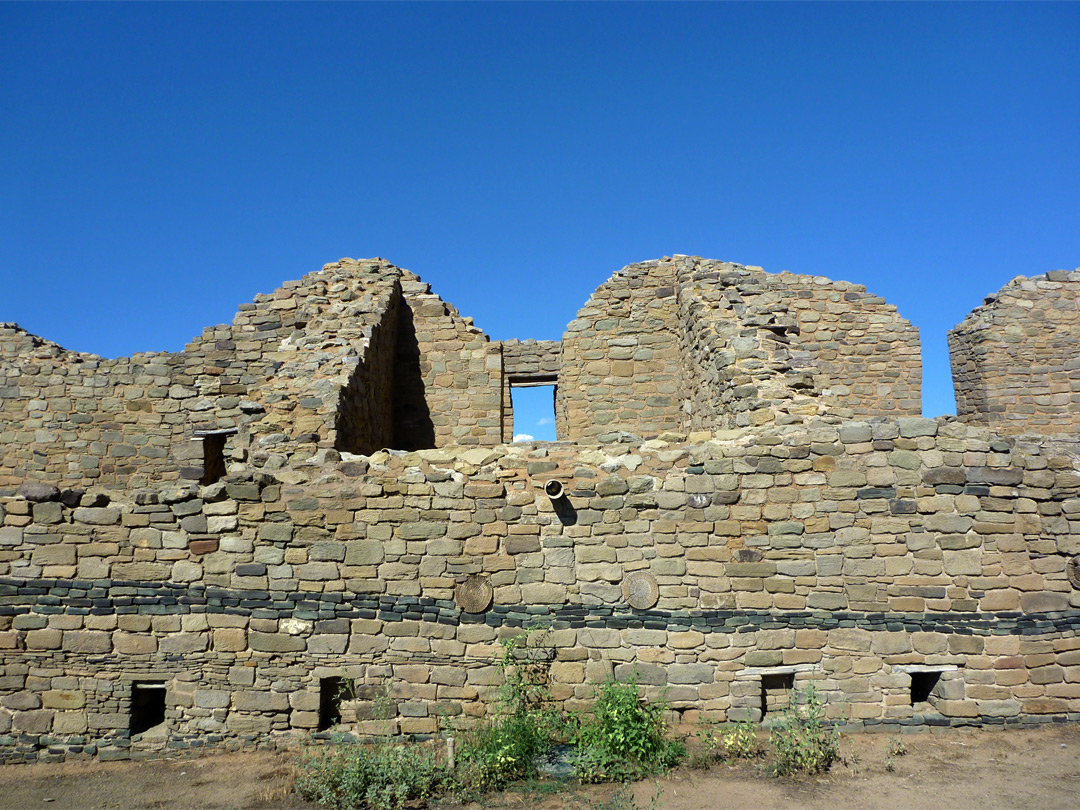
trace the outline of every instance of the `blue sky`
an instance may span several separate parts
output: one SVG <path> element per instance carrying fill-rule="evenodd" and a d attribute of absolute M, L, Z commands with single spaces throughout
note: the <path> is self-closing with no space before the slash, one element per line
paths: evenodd
<path fill-rule="evenodd" d="M 954 411 L 944 333 L 1011 278 L 1080 264 L 1080 4 L 390 4 L 0 4 L 0 317 L 73 349 L 114 356 L 145 350 L 178 350 L 205 326 L 230 321 L 237 305 L 337 258 L 381 256 L 419 274 L 494 338 L 557 338 L 593 289 L 626 263 L 682 252 L 866 284 L 922 329 L 925 413 Z M 540 416 L 518 410 L 517 430 L 541 436 Z"/>

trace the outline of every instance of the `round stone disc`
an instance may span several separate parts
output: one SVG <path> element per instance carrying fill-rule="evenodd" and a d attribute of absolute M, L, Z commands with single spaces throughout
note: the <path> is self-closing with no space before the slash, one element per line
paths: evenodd
<path fill-rule="evenodd" d="M 659 589 L 656 580 L 649 572 L 637 571 L 626 576 L 623 581 L 622 588 L 624 600 L 634 609 L 647 609 L 656 605 L 659 595 Z"/>
<path fill-rule="evenodd" d="M 1066 564 L 1066 571 L 1067 577 L 1074 588 L 1080 589 L 1080 555 L 1070 557 Z"/>
<path fill-rule="evenodd" d="M 480 613 L 485 611 L 491 606 L 493 599 L 493 590 L 489 580 L 486 576 L 478 574 L 470 575 L 455 588 L 455 602 L 460 609 L 467 613 Z"/>

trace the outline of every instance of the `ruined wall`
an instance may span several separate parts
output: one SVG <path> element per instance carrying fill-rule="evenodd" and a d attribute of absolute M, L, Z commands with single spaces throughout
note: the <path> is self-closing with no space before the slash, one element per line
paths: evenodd
<path fill-rule="evenodd" d="M 769 275 L 757 268 L 685 258 L 680 265 L 680 295 L 689 396 L 692 428 L 719 429 L 772 422 L 792 414 L 803 416 L 827 413 L 860 420 L 872 416 L 918 416 L 921 412 L 921 360 L 918 330 L 898 315 L 895 308 L 858 285 L 787 273 Z"/>
<path fill-rule="evenodd" d="M 489 709 L 499 685 L 498 640 L 533 627 L 530 643 L 545 650 L 554 697 L 580 707 L 604 678 L 631 674 L 685 719 L 756 720 L 778 707 L 792 686 L 813 681 L 833 717 L 864 725 L 1037 723 L 1080 720 L 1080 457 L 1073 436 L 1012 438 L 949 418 L 919 419 L 918 333 L 882 301 L 856 285 L 679 256 L 625 268 L 600 287 L 561 341 L 492 342 L 415 276 L 379 260 L 341 260 L 242 307 L 233 324 L 209 328 L 183 352 L 107 360 L 66 351 L 6 324 L 0 335 L 0 761 L 17 761 L 271 742 L 328 730 L 327 702 L 343 677 L 357 687 L 338 731 L 427 735 L 445 730 L 445 717 L 469 722 Z M 955 332 L 971 403 L 998 368 L 1016 404 L 1036 382 L 1013 381 L 996 339 L 1050 378 L 1051 392 L 1014 411 L 1027 427 L 1056 407 L 1072 413 L 1064 329 L 1075 308 L 1074 273 L 1018 283 Z M 592 443 L 511 445 L 510 385 L 548 381 L 558 375 L 558 436 Z M 200 487 L 199 431 L 231 430 L 228 477 Z M 149 693 L 162 697 L 161 725 L 132 727 Z M 566 498 L 542 494 L 551 478 L 563 484 Z M 964 409 L 1011 417 L 992 403 Z"/>
<path fill-rule="evenodd" d="M 1058 271 L 1031 278 L 1018 277 L 989 298 L 948 335 L 958 415 L 966 421 L 989 426 L 1004 434 L 1036 433 L 1074 437 L 1080 429 L 1080 360 L 1076 359 L 1075 345 L 1080 323 L 1080 270 L 1072 272 Z"/>
<path fill-rule="evenodd" d="M 110 360 L 69 351 L 6 323 L 0 330 L 0 492 L 11 491 L 24 480 L 41 480 L 66 488 L 122 484 L 140 488 L 154 481 L 197 480 L 204 475 L 201 432 L 230 430 L 227 455 L 240 462 L 251 446 L 261 451 L 286 443 L 316 444 L 353 452 L 371 452 L 387 446 L 411 449 L 449 443 L 493 445 L 503 440 L 503 388 L 500 348 L 429 290 L 417 277 L 383 261 L 342 259 L 242 306 L 231 324 L 209 327 L 181 353 L 148 353 Z"/>
<path fill-rule="evenodd" d="M 504 387 L 500 344 L 492 341 L 468 319 L 462 318 L 456 309 L 431 292 L 430 286 L 408 272 L 403 280 L 407 321 L 401 332 L 404 338 L 397 359 L 399 374 L 395 408 L 400 410 L 401 425 L 395 434 L 395 448 L 416 449 L 452 444 L 491 446 L 508 439 L 503 430 Z"/>
<path fill-rule="evenodd" d="M 481 715 L 499 685 L 495 640 L 528 625 L 543 627 L 535 641 L 553 650 L 552 679 L 557 697 L 580 705 L 607 674 L 636 670 L 651 694 L 666 686 L 669 706 L 691 719 L 701 710 L 718 719 L 757 718 L 762 713 L 763 676 L 815 681 L 833 713 L 856 722 L 1023 722 L 1080 717 L 1080 601 L 1071 564 L 1080 549 L 1080 460 L 1052 444 L 1012 443 L 947 420 L 904 419 L 759 429 L 697 445 L 659 442 L 582 450 L 570 447 L 448 448 L 334 463 L 334 458 L 238 477 L 204 488 L 176 487 L 111 499 L 94 492 L 72 508 L 40 488 L 2 501 L 0 537 L 0 756 L 10 760 L 87 747 L 121 757 L 134 746 L 203 744 L 317 730 L 321 678 L 350 677 L 362 685 L 357 731 L 370 731 L 374 696 L 390 688 L 395 733 L 436 733 L 441 715 Z M 167 701 L 166 728 L 132 740 L 128 725 L 132 683 L 163 682 Z M 494 604 L 475 614 L 460 610 L 454 589 L 471 574 L 489 583 Z M 628 606 L 624 584 L 643 573 L 653 578 L 657 602 L 640 610 Z M 911 672 L 938 672 L 929 701 L 911 703 Z M 564 482 L 570 497 L 554 504 L 538 488 L 552 476 Z"/>
<path fill-rule="evenodd" d="M 827 413 L 849 418 L 877 416 L 918 416 L 921 411 L 921 360 L 918 330 L 882 300 L 859 285 L 785 273 L 770 276 L 759 268 L 676 255 L 669 259 L 626 267 L 600 288 L 569 326 L 565 338 L 558 410 L 568 438 L 595 437 L 621 430 L 654 437 L 665 430 L 726 429 Z"/>
<path fill-rule="evenodd" d="M 72 352 L 24 332 L 14 324 L 0 325 L 0 378 L 4 397 L 0 401 L 0 491 L 11 491 L 24 480 L 48 480 L 71 486 L 132 480 L 137 484 L 180 478 L 182 469 L 194 463 L 198 447 L 190 446 L 178 455 L 172 451 L 186 442 L 194 429 L 213 426 L 212 405 L 191 386 L 192 376 L 176 354 L 148 353 L 113 360 Z M 223 412 L 221 422 L 226 423 L 240 414 L 237 396 Z"/>
<path fill-rule="evenodd" d="M 679 378 L 678 305 L 675 293 L 675 264 L 668 259 L 629 265 L 616 273 L 594 293 L 567 328 L 562 341 L 562 362 L 556 404 L 556 435 L 575 440 L 614 437 L 620 430 L 647 437 L 682 428 L 685 422 Z"/>

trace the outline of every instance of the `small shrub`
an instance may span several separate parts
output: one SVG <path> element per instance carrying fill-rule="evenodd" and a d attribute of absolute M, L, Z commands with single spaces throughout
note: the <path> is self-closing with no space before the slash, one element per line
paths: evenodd
<path fill-rule="evenodd" d="M 735 759 L 753 759 L 761 754 L 761 746 L 757 733 L 757 727 L 752 721 L 746 720 L 727 727 L 721 732 L 724 749 L 727 757 Z"/>
<path fill-rule="evenodd" d="M 663 703 L 646 703 L 640 697 L 636 676 L 624 682 L 609 679 L 598 688 L 591 720 L 581 721 L 576 732 L 576 741 L 582 750 L 576 770 L 581 781 L 619 781 L 640 778 L 677 765 L 686 754 L 682 742 L 666 739 L 667 728 L 663 717 L 666 707 Z"/>
<path fill-rule="evenodd" d="M 307 753 L 301 760 L 295 790 L 303 798 L 336 810 L 401 810 L 408 803 L 422 804 L 440 788 L 446 778 L 445 770 L 437 764 L 433 753 L 416 745 L 405 746 L 348 744 L 336 746 L 329 750 Z"/>
<path fill-rule="evenodd" d="M 550 651 L 535 647 L 530 650 L 527 644 L 529 637 L 527 633 L 500 641 L 502 649 L 497 663 L 504 681 L 499 702 L 494 716 L 475 727 L 459 732 L 459 749 L 454 786 L 459 797 L 469 797 L 504 787 L 511 782 L 534 776 L 538 759 L 550 748 L 560 724 L 560 715 L 551 707 L 547 676 L 550 663 Z"/>
<path fill-rule="evenodd" d="M 523 713 L 496 717 L 461 733 L 459 752 L 457 756 L 456 791 L 463 796 L 472 796 L 504 787 L 508 783 L 535 775 L 537 759 L 551 747 L 551 734 L 542 718 Z"/>
<path fill-rule="evenodd" d="M 818 773 L 826 771 L 839 755 L 839 731 L 825 722 L 823 699 L 812 684 L 804 690 L 792 690 L 790 703 L 781 713 L 781 720 L 769 736 L 776 753 L 775 775 L 789 775 L 797 772 Z"/>
<path fill-rule="evenodd" d="M 697 739 L 697 744 L 688 759 L 689 767 L 696 769 L 707 769 L 722 757 L 721 747 L 722 743 L 721 734 L 715 721 L 701 714 L 698 721 L 698 726 L 695 732 Z"/>
<path fill-rule="evenodd" d="M 907 754 L 908 750 L 906 744 L 902 738 L 898 736 L 890 739 L 887 753 L 889 757 L 898 756 L 903 756 Z"/>

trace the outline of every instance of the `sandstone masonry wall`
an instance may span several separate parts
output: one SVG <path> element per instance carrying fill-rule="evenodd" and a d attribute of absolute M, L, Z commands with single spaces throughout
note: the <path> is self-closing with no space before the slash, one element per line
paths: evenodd
<path fill-rule="evenodd" d="M 850 418 L 877 416 L 917 416 L 921 411 L 921 359 L 918 331 L 880 298 L 867 293 L 863 286 L 786 273 L 771 276 L 758 268 L 679 255 L 669 259 L 625 267 L 597 291 L 564 336 L 559 405 L 564 435 L 570 438 L 609 436 L 620 430 L 651 437 L 668 430 L 717 429 L 766 424 L 781 419 L 829 413 Z"/>
<path fill-rule="evenodd" d="M 0 501 L 0 756 L 10 761 L 89 750 L 117 757 L 160 744 L 164 733 L 175 747 L 261 740 L 318 731 L 321 679 L 351 677 L 362 687 L 346 731 L 434 734 L 443 715 L 477 717 L 497 691 L 496 639 L 538 625 L 533 643 L 552 650 L 551 675 L 558 698 L 582 705 L 602 678 L 636 669 L 651 694 L 666 687 L 669 706 L 691 720 L 701 711 L 720 719 L 758 718 L 771 704 L 762 701 L 762 677 L 779 674 L 818 685 L 834 714 L 864 724 L 1025 722 L 1080 718 L 1080 596 L 1070 575 L 1070 562 L 1080 550 L 1080 464 L 1073 450 L 1039 442 L 1014 443 L 948 420 L 900 419 L 754 429 L 682 443 L 653 442 L 588 449 L 518 445 L 489 448 L 450 448 L 338 460 L 334 451 L 266 473 L 256 469 L 207 487 L 183 486 L 125 495 L 93 492 L 68 507 L 63 493 L 39 487 Z M 167 693 L 166 727 L 150 736 L 131 735 L 128 722 L 133 684 L 162 683 Z M 470 575 L 490 582 L 494 604 L 480 613 L 465 613 L 455 601 L 455 588 Z M 634 574 L 652 576 L 659 596 L 653 607 L 632 609 L 621 585 Z M 939 673 L 929 702 L 911 703 L 911 672 Z M 372 722 L 375 700 L 387 688 L 397 711 L 387 726 Z M 539 488 L 552 476 L 565 483 L 569 498 L 553 503 Z"/>
<path fill-rule="evenodd" d="M 1018 277 L 989 298 L 948 335 L 958 415 L 969 422 L 987 425 L 1004 434 L 1037 433 L 1075 437 L 1080 426 L 1080 360 L 1076 359 L 1075 345 L 1080 323 L 1080 270 L 1071 272 L 1056 271 L 1031 278 Z"/>
<path fill-rule="evenodd" d="M 405 304 L 411 316 L 411 332 L 407 346 L 397 359 L 402 378 L 399 400 L 404 408 L 413 407 L 396 434 L 395 448 L 416 449 L 450 444 L 492 446 L 510 438 L 503 429 L 504 386 L 500 343 L 493 342 L 468 319 L 462 318 L 456 309 L 431 292 L 430 287 L 411 274 L 406 274 L 403 285 Z M 418 375 L 407 369 L 419 368 Z"/>
<path fill-rule="evenodd" d="M 684 719 L 758 720 L 783 704 L 789 687 L 813 681 L 834 718 L 863 726 L 1015 724 L 1080 721 L 1080 453 L 1073 435 L 1001 436 L 1068 420 L 1074 411 L 1067 334 L 1080 273 L 1014 282 L 951 335 L 966 421 L 919 419 L 918 333 L 892 309 L 856 285 L 679 256 L 626 267 L 600 287 L 560 341 L 492 342 L 415 276 L 380 260 L 341 260 L 242 307 L 232 325 L 212 327 L 183 351 L 108 360 L 69 352 L 6 323 L 0 330 L 0 762 L 92 755 L 107 759 L 212 746 L 269 745 L 307 735 L 442 734 L 447 717 L 468 725 L 488 710 L 499 688 L 498 640 L 529 630 L 529 648 L 547 663 L 555 698 L 586 707 L 596 683 L 631 674 Z M 582 443 L 503 444 L 512 434 L 511 385 L 548 382 L 557 375 L 558 436 Z M 211 483 L 202 455 L 224 432 L 227 475 Z M 148 693 L 162 698 L 163 723 L 148 729 L 134 723 Z M 342 678 L 353 686 L 336 729 L 328 712 Z M 1048 394 L 1014 369 L 1024 359 L 1050 378 Z M 983 387 L 999 379 L 1010 394 L 994 401 Z M 554 479 L 566 495 L 544 494 Z"/>
<path fill-rule="evenodd" d="M 383 261 L 342 259 L 242 306 L 232 324 L 209 327 L 181 353 L 148 353 L 112 360 L 71 352 L 9 324 L 0 325 L 0 492 L 12 490 L 24 480 L 40 480 L 68 487 L 126 484 L 137 488 L 159 481 L 199 480 L 204 474 L 203 432 L 232 431 L 225 448 L 232 461 L 242 461 L 251 446 L 260 450 L 295 442 L 367 453 L 386 447 L 413 449 L 447 443 L 492 445 L 503 440 L 501 348 L 435 296 L 417 277 Z"/>
<path fill-rule="evenodd" d="M 678 303 L 675 294 L 675 262 L 666 259 L 625 266 L 597 290 L 568 326 L 562 341 L 562 362 L 556 402 L 556 435 L 574 440 L 612 436 L 621 430 L 648 437 L 683 428 L 685 420 L 679 376 Z"/>
<path fill-rule="evenodd" d="M 859 419 L 874 416 L 918 416 L 921 411 L 921 362 L 918 330 L 897 315 L 896 309 L 858 285 L 784 273 L 769 276 L 760 269 L 681 256 L 679 267 L 679 290 L 683 344 L 692 427 L 711 429 L 767 423 L 794 413 L 801 416 L 828 413 Z"/>

